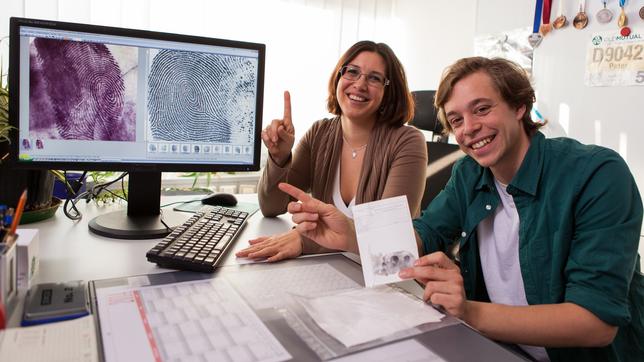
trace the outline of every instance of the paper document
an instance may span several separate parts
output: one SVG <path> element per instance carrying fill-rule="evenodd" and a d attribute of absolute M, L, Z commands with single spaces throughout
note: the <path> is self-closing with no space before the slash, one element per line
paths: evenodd
<path fill-rule="evenodd" d="M 251 308 L 224 278 L 139 287 L 119 286 L 96 289 L 105 361 L 110 362 L 128 361 L 149 362 L 184 360 L 193 360 L 277 362 L 291 359 L 290 355 Z"/>
<path fill-rule="evenodd" d="M 361 288 L 322 297 L 312 298 L 303 304 L 309 314 L 324 331 L 335 338 L 347 347 L 353 346 L 380 338 L 430 322 L 438 322 L 445 316 L 422 301 L 388 286 L 380 286 L 372 288 Z"/>
<path fill-rule="evenodd" d="M 353 211 L 355 226 L 363 273 L 366 287 L 401 281 L 398 275 L 399 270 L 412 266 L 414 261 L 418 258 L 418 251 L 413 229 L 409 208 L 406 196 L 399 196 L 353 206 Z"/>
<path fill-rule="evenodd" d="M 91 362 L 98 361 L 98 356 L 95 326 L 93 316 L 91 315 L 73 320 L 36 326 L 19 328 L 12 328 L 0 332 L 0 361 L 30 362 L 51 361 L 84 362 Z"/>

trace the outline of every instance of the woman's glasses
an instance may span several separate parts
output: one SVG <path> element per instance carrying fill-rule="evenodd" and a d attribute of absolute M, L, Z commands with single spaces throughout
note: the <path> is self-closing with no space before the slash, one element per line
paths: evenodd
<path fill-rule="evenodd" d="M 343 67 L 342 67 L 339 73 L 345 79 L 351 81 L 358 81 L 362 75 L 364 75 L 369 86 L 381 88 L 385 86 L 389 85 L 390 81 L 379 73 L 374 72 L 368 73 L 361 73 L 360 68 L 353 66 L 348 65 Z"/>

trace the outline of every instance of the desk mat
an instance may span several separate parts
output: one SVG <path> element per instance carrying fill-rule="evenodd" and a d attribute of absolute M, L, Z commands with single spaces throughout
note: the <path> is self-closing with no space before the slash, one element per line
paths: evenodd
<path fill-rule="evenodd" d="M 144 292 L 149 287 L 182 283 L 213 278 L 217 280 L 223 279 L 233 288 L 258 316 L 268 329 L 286 349 L 293 361 L 306 360 L 325 360 L 372 348 L 402 339 L 413 338 L 431 330 L 439 329 L 459 323 L 455 318 L 447 318 L 442 322 L 430 325 L 422 325 L 408 331 L 348 348 L 319 328 L 302 307 L 298 298 L 325 294 L 340 290 L 359 288 L 364 284 L 360 266 L 342 255 L 336 254 L 305 258 L 300 258 L 273 264 L 265 264 L 231 265 L 218 268 L 214 274 L 186 272 L 173 272 L 94 281 L 90 282 L 90 290 L 93 310 L 100 328 L 101 313 L 106 313 L 98 307 L 96 294 L 102 294 L 100 289 L 121 286 L 128 286 Z M 179 302 L 175 301 L 173 313 L 184 315 L 194 312 L 193 308 L 184 307 L 185 300 L 181 299 Z M 99 338 L 101 352 L 105 358 L 104 341 Z M 328 280 L 330 274 L 335 277 Z"/>

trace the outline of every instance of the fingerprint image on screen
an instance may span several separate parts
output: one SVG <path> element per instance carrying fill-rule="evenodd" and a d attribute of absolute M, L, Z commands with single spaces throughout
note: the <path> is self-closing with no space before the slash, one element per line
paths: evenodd
<path fill-rule="evenodd" d="M 254 134 L 255 110 L 257 87 L 257 58 L 171 50 L 162 50 L 153 56 L 148 79 L 148 107 L 150 132 L 153 140 L 164 141 L 187 142 L 252 143 Z"/>
<path fill-rule="evenodd" d="M 32 137 L 45 139 L 120 141 L 135 141 L 135 136 L 136 53 L 135 48 L 86 42 L 41 38 L 33 38 L 30 47 L 30 71 L 29 76 L 30 88 L 30 119 L 29 130 Z"/>

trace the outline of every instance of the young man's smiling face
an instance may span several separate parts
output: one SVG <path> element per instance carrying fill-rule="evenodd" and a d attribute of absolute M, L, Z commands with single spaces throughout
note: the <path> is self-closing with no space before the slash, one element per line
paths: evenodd
<path fill-rule="evenodd" d="M 454 85 L 450 96 L 444 107 L 446 118 L 449 123 L 461 149 L 475 160 L 483 167 L 489 167 L 497 179 L 503 183 L 509 183 L 520 166 L 529 147 L 530 139 L 523 127 L 522 118 L 525 112 L 525 106 L 514 109 L 506 103 L 495 86 L 490 76 L 485 71 L 478 71 L 463 78 Z"/>

